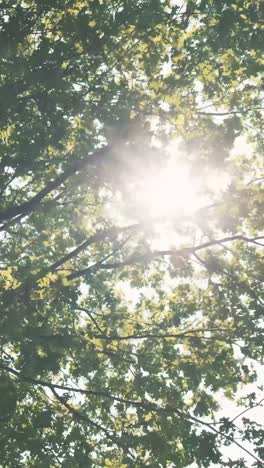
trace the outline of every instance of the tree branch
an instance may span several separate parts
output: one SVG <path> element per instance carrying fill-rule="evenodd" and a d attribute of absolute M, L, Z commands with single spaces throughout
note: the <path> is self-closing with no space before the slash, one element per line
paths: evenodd
<path fill-rule="evenodd" d="M 257 403 L 253 404 L 253 405 L 248 407 L 234 417 L 230 422 L 232 423 L 237 419 L 243 415 L 247 412 L 256 407 L 261 406 L 263 405 L 261 405 L 264 400 L 264 398 L 263 398 Z"/>
<path fill-rule="evenodd" d="M 115 437 L 111 435 L 109 429 L 104 428 L 104 427 L 90 419 L 89 417 L 81 413 L 71 406 L 65 399 L 65 398 L 60 396 L 55 389 L 56 388 L 50 388 L 51 391 L 58 401 L 67 409 L 69 413 L 73 415 L 74 419 L 78 421 L 83 421 L 87 423 L 91 426 L 94 427 L 100 431 L 101 431 L 113 442 L 117 443 Z"/>
<path fill-rule="evenodd" d="M 173 249 L 160 251 L 156 251 L 150 252 L 144 255 L 134 255 L 129 257 L 123 261 L 114 263 L 103 264 L 102 261 L 85 269 L 74 272 L 67 276 L 68 280 L 71 280 L 83 276 L 92 270 L 94 272 L 100 269 L 115 269 L 133 265 L 147 262 L 153 259 L 166 256 L 172 256 L 185 257 L 195 253 L 196 252 L 207 248 L 237 240 L 239 240 L 250 243 L 253 243 L 257 245 L 263 245 L 256 241 L 264 238 L 264 237 L 248 238 L 242 235 L 236 235 L 216 240 L 212 240 L 197 246 L 191 247 L 187 247 L 179 249 Z"/>
<path fill-rule="evenodd" d="M 110 240 L 120 233 L 130 230 L 134 230 L 139 228 L 141 226 L 138 224 L 128 226 L 124 227 L 117 228 L 119 227 L 114 227 L 107 230 L 102 230 L 98 231 L 77 247 L 63 257 L 47 268 L 45 275 L 48 271 L 53 272 L 58 268 L 68 261 L 75 257 L 81 252 L 91 245 L 95 243 L 103 241 L 107 239 Z"/>
<path fill-rule="evenodd" d="M 115 396 L 109 393 L 69 387 L 67 386 L 54 384 L 40 380 L 24 376 L 22 373 L 0 363 L 0 368 L 1 368 L 11 373 L 22 380 L 38 385 L 45 386 L 51 389 L 51 391 L 59 389 L 75 393 L 78 393 L 86 395 L 92 395 L 110 399 L 122 403 L 136 407 L 159 413 L 174 413 L 183 418 L 197 423 L 198 424 L 206 427 L 218 435 L 233 443 L 255 460 L 262 466 L 264 466 L 264 462 L 243 446 L 238 443 L 235 439 L 228 435 L 223 433 L 214 427 L 213 425 L 195 417 L 183 411 L 169 405 L 162 407 L 154 403 L 146 401 L 133 400 Z"/>
<path fill-rule="evenodd" d="M 61 174 L 51 181 L 41 190 L 34 196 L 29 200 L 18 205 L 13 206 L 5 209 L 0 212 L 0 222 L 6 221 L 14 218 L 19 215 L 25 215 L 37 209 L 41 202 L 47 195 L 53 191 L 62 184 L 69 178 L 77 172 L 87 167 L 87 166 L 96 164 L 104 160 L 106 156 L 110 154 L 110 149 L 107 145 L 106 147 L 97 150 L 91 155 L 83 159 L 77 160 Z"/>

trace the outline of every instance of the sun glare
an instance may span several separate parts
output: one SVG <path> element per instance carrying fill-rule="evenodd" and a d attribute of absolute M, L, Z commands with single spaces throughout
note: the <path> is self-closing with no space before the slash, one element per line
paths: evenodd
<path fill-rule="evenodd" d="M 159 172 L 153 173 L 142 179 L 142 183 L 136 195 L 135 205 L 145 213 L 147 217 L 160 219 L 159 218 L 173 219 L 175 217 L 191 215 L 201 207 L 203 202 L 203 198 L 197 181 L 190 173 L 187 167 L 181 166 L 170 160 L 166 166 Z"/>
<path fill-rule="evenodd" d="M 118 191 L 108 199 L 105 209 L 108 215 L 118 223 L 126 225 L 130 222 L 141 222 L 159 238 L 171 243 L 175 241 L 175 224 L 182 220 L 195 218 L 198 211 L 212 203 L 222 192 L 229 182 L 229 176 L 218 168 L 214 169 L 209 167 L 195 173 L 194 168 L 186 162 L 187 158 L 185 154 L 181 153 L 175 144 L 171 146 L 170 155 L 166 161 L 153 158 L 150 162 L 146 157 L 143 162 L 135 155 L 128 154 L 126 160 L 126 170 L 122 176 Z"/>

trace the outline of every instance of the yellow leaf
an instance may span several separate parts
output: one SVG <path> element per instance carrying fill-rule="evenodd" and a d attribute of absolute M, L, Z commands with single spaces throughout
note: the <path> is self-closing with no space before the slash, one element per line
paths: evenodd
<path fill-rule="evenodd" d="M 96 25 L 97 24 L 95 20 L 90 20 L 92 21 L 88 22 L 89 27 L 94 28 Z"/>
<path fill-rule="evenodd" d="M 148 45 L 144 43 L 140 44 L 137 48 L 137 50 L 144 52 L 145 51 L 148 49 Z"/>
<path fill-rule="evenodd" d="M 62 278 L 62 284 L 65 286 L 67 286 L 71 285 L 71 281 L 70 281 L 66 278 Z"/>
<path fill-rule="evenodd" d="M 178 115 L 178 116 L 175 122 L 175 123 L 177 127 L 183 127 L 185 123 L 185 118 L 183 114 L 182 114 Z"/>
<path fill-rule="evenodd" d="M 50 283 L 50 282 L 49 278 L 45 277 L 42 278 L 37 281 L 38 285 L 42 288 L 48 287 Z"/>
<path fill-rule="evenodd" d="M 12 284 L 11 289 L 17 289 L 22 283 L 18 281 L 14 278 L 13 277 L 13 281 Z"/>
<path fill-rule="evenodd" d="M 186 56 L 185 54 L 181 54 L 172 58 L 172 62 L 176 63 L 180 61 L 186 57 Z"/>
<path fill-rule="evenodd" d="M 128 33 L 132 33 L 135 29 L 136 28 L 135 25 L 129 25 L 126 30 Z"/>
<path fill-rule="evenodd" d="M 215 74 L 215 70 L 213 66 L 213 65 L 206 63 L 201 63 L 203 64 L 199 64 L 198 66 L 202 73 L 202 78 L 204 81 L 211 82 L 215 81 L 216 77 Z"/>
<path fill-rule="evenodd" d="M 0 130 L 0 139 L 6 144 L 8 144 L 10 142 L 10 138 L 14 130 L 15 129 L 11 126 L 4 129 Z"/>
<path fill-rule="evenodd" d="M 42 289 L 34 291 L 31 295 L 31 299 L 35 300 L 39 300 L 40 298 L 40 300 L 44 299 L 45 295 L 45 291 Z"/>
<path fill-rule="evenodd" d="M 78 51 L 76 52 L 82 53 L 83 51 L 83 47 L 80 41 L 77 41 L 74 45 L 76 50 Z"/>
<path fill-rule="evenodd" d="M 184 44 L 185 38 L 184 36 L 181 36 L 177 41 L 175 45 L 176 50 L 181 50 Z"/>
<path fill-rule="evenodd" d="M 11 268 L 10 267 L 5 270 L 0 270 L 0 277 L 3 277 L 1 278 L 6 279 L 12 281 L 13 279 L 11 272 L 12 272 Z"/>
<path fill-rule="evenodd" d="M 47 354 L 42 347 L 38 347 L 37 349 L 37 353 L 40 358 L 44 358 L 47 357 Z"/>
<path fill-rule="evenodd" d="M 112 465 L 112 463 L 110 459 L 106 459 L 104 462 L 104 466 L 107 467 L 111 467 Z"/>
<path fill-rule="evenodd" d="M 149 413 L 144 417 L 145 421 L 148 421 L 152 419 L 152 415 L 153 414 Z"/>
<path fill-rule="evenodd" d="M 57 271 L 57 276 L 59 277 L 63 277 L 68 276 L 69 272 L 66 270 L 61 270 Z"/>
<path fill-rule="evenodd" d="M 12 269 L 13 268 L 9 267 L 5 270 L 0 270 L 0 280 L 1 278 L 3 283 L 2 285 L 3 289 L 7 290 L 12 289 L 17 289 L 21 284 L 12 274 Z M 16 271 L 16 269 L 14 266 L 13 270 Z"/>
<path fill-rule="evenodd" d="M 100 339 L 94 338 L 93 338 L 90 340 L 96 347 L 101 348 L 102 348 L 104 344 L 104 341 Z"/>
<path fill-rule="evenodd" d="M 48 278 L 50 282 L 55 282 L 57 279 L 57 275 L 50 272 L 50 273 L 47 274 L 47 278 Z"/>
<path fill-rule="evenodd" d="M 160 81 L 156 80 L 152 81 L 149 84 L 149 88 L 152 89 L 157 90 L 161 88 L 162 88 L 162 83 Z"/>
<path fill-rule="evenodd" d="M 162 36 L 161 35 L 151 38 L 152 42 L 157 43 L 162 41 Z"/>
<path fill-rule="evenodd" d="M 176 105 L 174 106 L 180 105 L 181 101 L 179 96 L 175 95 L 166 95 L 164 98 L 165 102 L 171 105 Z"/>

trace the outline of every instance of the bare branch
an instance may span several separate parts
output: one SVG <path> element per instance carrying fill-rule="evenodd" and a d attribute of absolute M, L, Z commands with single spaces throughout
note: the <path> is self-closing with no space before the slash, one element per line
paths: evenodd
<path fill-rule="evenodd" d="M 263 397 L 258 403 L 254 404 L 253 405 L 248 407 L 241 412 L 232 419 L 231 422 L 232 423 L 237 419 L 243 415 L 247 412 L 251 410 L 256 407 L 261 406 L 262 406 L 262 401 L 263 403 L 264 399 Z"/>

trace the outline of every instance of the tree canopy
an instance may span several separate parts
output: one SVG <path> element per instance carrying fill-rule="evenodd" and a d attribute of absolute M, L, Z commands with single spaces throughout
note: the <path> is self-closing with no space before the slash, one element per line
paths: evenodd
<path fill-rule="evenodd" d="M 2 0 L 0 20 L 0 298 L 1 310 L 0 399 L 1 467 L 39 467 L 233 467 L 264 466 L 264 428 L 250 418 L 250 409 L 261 406 L 258 392 L 264 390 L 260 378 L 263 355 L 263 248 L 264 242 L 263 179 L 263 66 L 264 17 L 262 0 L 133 0 L 22 0 Z M 188 166 L 191 175 L 202 183 L 204 204 L 189 213 L 186 209 L 187 200 L 179 193 L 174 215 L 144 205 L 143 192 L 150 173 L 158 173 L 170 159 Z M 223 401 L 228 398 L 238 406 L 236 415 L 225 414 Z M 156 201 L 164 188 L 156 185 Z"/>

